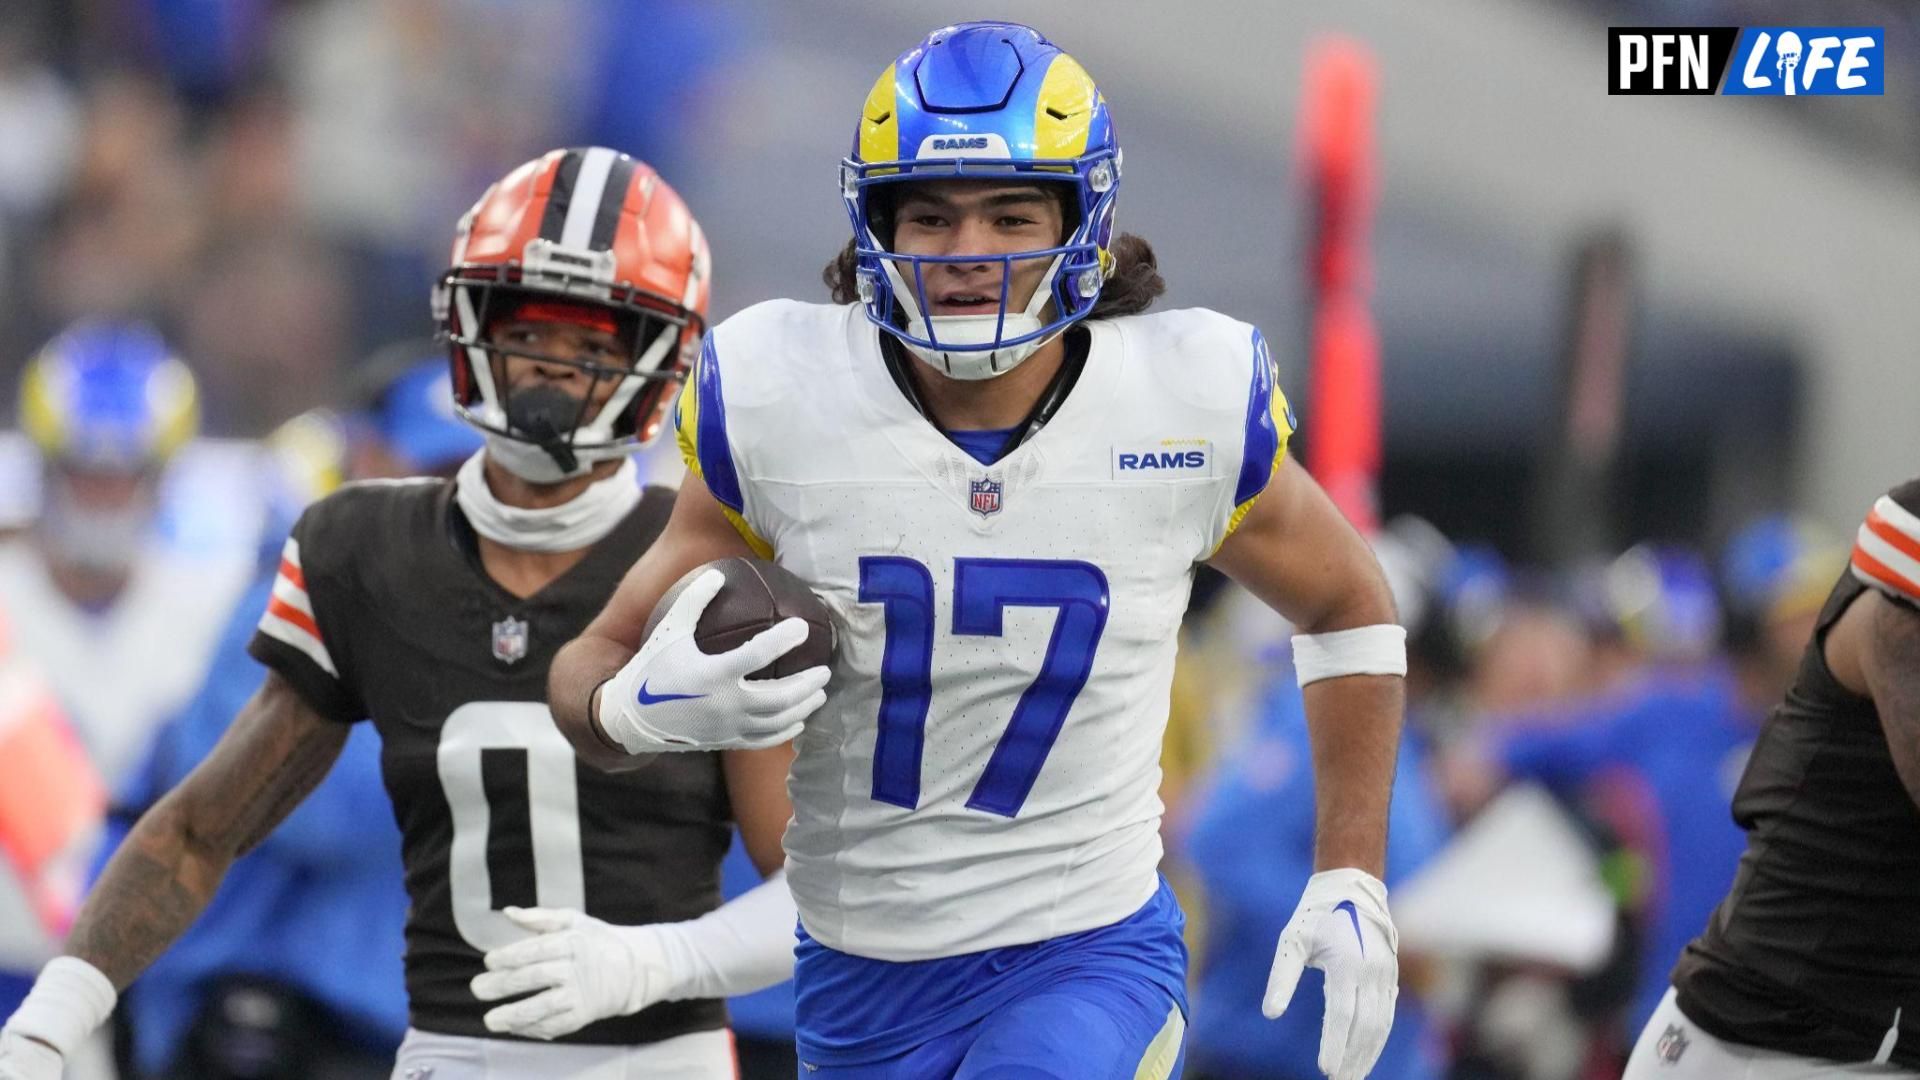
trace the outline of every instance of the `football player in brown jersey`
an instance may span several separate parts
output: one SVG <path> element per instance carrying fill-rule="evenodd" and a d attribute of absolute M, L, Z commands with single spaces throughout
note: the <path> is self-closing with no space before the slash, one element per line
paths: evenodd
<path fill-rule="evenodd" d="M 669 518 L 672 492 L 640 486 L 630 454 L 653 438 L 700 344 L 709 289 L 708 246 L 683 201 L 647 165 L 605 148 L 557 150 L 513 170 L 460 221 L 451 267 L 435 289 L 435 306 L 450 353 L 457 410 L 487 438 L 455 478 L 351 484 L 308 509 L 284 547 L 277 584 L 250 649 L 270 675 L 208 759 L 139 821 L 84 905 L 65 948 L 0 1035 L 0 1078 L 54 1080 L 70 1048 L 106 1017 L 121 990 L 208 904 L 232 860 L 258 843 L 325 775 L 355 722 L 370 719 L 382 738 L 384 779 L 400 829 L 410 901 L 406 965 L 412 1023 L 394 1074 L 438 1079 L 541 1076 L 731 1078 L 734 1067 L 722 997 L 772 984 L 791 973 L 795 914 L 782 879 L 720 906 L 719 864 L 736 824 L 763 873 L 779 870 L 788 747 L 683 755 L 619 774 L 584 765 L 554 727 L 544 702 L 547 664 L 558 647 L 578 634 Z M 568 978 L 588 956 L 600 979 Z"/>
<path fill-rule="evenodd" d="M 1625 1074 L 1631 1080 L 1742 1077 L 1770 1080 L 1841 1076 L 1920 1077 L 1920 839 L 1920 480 L 1882 495 L 1858 529 L 1849 572 L 1833 587 L 1793 684 L 1767 720 L 1733 799 L 1733 815 L 1749 836 L 1733 885 L 1701 935 L 1688 945 L 1673 973 L 1673 986 L 1641 1033 Z"/>

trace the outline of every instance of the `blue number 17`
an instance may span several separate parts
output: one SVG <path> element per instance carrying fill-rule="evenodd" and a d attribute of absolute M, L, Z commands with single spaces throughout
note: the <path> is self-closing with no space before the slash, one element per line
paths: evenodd
<path fill-rule="evenodd" d="M 953 634 L 1001 637 L 1003 612 L 1009 606 L 1054 607 L 1058 614 L 1038 676 L 1020 697 L 1006 729 L 966 804 L 970 808 L 1012 818 L 1027 798 L 1075 700 L 1089 676 L 1108 613 L 1109 594 L 1105 576 L 1097 567 L 1081 561 L 960 558 L 955 560 Z M 911 809 L 918 805 L 925 730 L 931 699 L 931 673 L 935 602 L 933 581 L 927 567 L 914 559 L 896 556 L 861 557 L 859 601 L 883 605 L 885 641 L 881 665 L 882 695 L 873 768 L 872 798 Z"/>

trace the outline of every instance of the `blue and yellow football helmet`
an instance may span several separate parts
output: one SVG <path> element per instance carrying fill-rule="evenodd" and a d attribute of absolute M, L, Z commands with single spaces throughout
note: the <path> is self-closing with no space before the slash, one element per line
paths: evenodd
<path fill-rule="evenodd" d="M 869 319 L 928 362 L 957 378 L 986 378 L 1009 370 L 1062 330 L 1091 312 L 1113 263 L 1109 250 L 1122 157 L 1104 98 L 1083 66 L 1028 26 L 1001 22 L 972 22 L 938 29 L 883 70 L 867 96 L 850 155 L 842 165 L 842 190 L 854 231 L 859 291 Z M 891 229 L 875 199 L 895 183 L 960 177 L 1072 184 L 1066 237 L 1052 248 L 987 258 L 1004 262 L 998 314 L 929 317 L 924 273 L 930 264 L 983 262 L 974 255 L 911 256 L 891 251 Z M 1010 312 L 1007 292 L 1016 260 L 1050 259 L 1047 271 L 1026 309 Z"/>
<path fill-rule="evenodd" d="M 1848 548 L 1843 540 L 1813 523 L 1774 513 L 1746 523 L 1730 537 L 1719 559 L 1717 580 L 1727 617 L 1727 645 L 1736 651 L 1746 652 L 1762 647 L 1767 625 L 1810 617 L 1819 611 L 1847 566 Z"/>
<path fill-rule="evenodd" d="M 161 466 L 198 431 L 199 413 L 196 383 L 186 366 L 174 356 L 158 333 L 143 323 L 84 321 L 71 326 L 47 344 L 26 367 L 20 395 L 20 424 L 48 462 L 87 469 L 139 472 Z"/>
<path fill-rule="evenodd" d="M 1658 661 L 1691 660 L 1706 656 L 1718 643 L 1722 628 L 1722 614 L 1709 565 L 1696 551 L 1669 544 L 1641 543 L 1627 550 L 1606 567 L 1603 578 L 1604 598 L 1613 629 L 1629 644 Z"/>

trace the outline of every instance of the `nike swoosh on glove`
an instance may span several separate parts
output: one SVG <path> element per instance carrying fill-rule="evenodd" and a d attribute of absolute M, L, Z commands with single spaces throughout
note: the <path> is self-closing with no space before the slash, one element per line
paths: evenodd
<path fill-rule="evenodd" d="M 506 908 L 502 914 L 536 936 L 490 951 L 483 958 L 488 970 L 474 977 L 469 986 L 478 999 L 489 1002 L 532 992 L 532 997 L 490 1009 L 482 1019 L 489 1031 L 544 1040 L 570 1034 L 598 1020 L 632 1013 L 665 999 L 675 981 L 651 926 L 616 927 L 574 910 Z"/>
<path fill-rule="evenodd" d="M 727 581 L 723 572 L 709 569 L 688 585 L 633 659 L 600 689 L 597 720 L 608 737 L 632 754 L 678 751 L 766 748 L 788 742 L 801 732 L 804 720 L 825 702 L 829 668 L 819 665 L 779 679 L 746 679 L 803 643 L 810 632 L 804 619 L 787 618 L 726 653 L 706 654 L 694 639 L 701 614 Z"/>
<path fill-rule="evenodd" d="M 1310 877 L 1295 911 L 1279 938 L 1262 1009 L 1268 1019 L 1278 1018 L 1288 1007 L 1304 968 L 1311 966 L 1325 972 L 1325 1010 L 1318 1062 L 1321 1072 L 1334 1080 L 1357 1080 L 1366 1076 L 1381 1054 L 1391 1029 L 1397 995 L 1397 933 L 1388 912 L 1386 886 L 1364 871 L 1349 868 L 1323 871 Z"/>
<path fill-rule="evenodd" d="M 0 1031 L 0 1080 L 62 1080 L 64 1069 L 64 1060 L 61 1054 L 50 1046 L 12 1031 Z"/>

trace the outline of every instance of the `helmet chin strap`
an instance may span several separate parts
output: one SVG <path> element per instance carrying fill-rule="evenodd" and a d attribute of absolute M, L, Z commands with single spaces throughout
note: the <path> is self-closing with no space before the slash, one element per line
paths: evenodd
<path fill-rule="evenodd" d="M 1040 316 L 1052 298 L 1052 286 L 1065 255 L 1056 255 L 1039 281 L 1024 311 L 1016 312 L 929 317 L 922 313 L 918 295 L 911 289 L 892 260 L 882 260 L 882 269 L 888 276 L 894 294 L 906 315 L 907 331 L 912 336 L 947 345 L 973 348 L 934 348 L 902 340 L 902 344 L 916 356 L 952 378 L 965 381 L 985 380 L 1010 371 L 1056 337 L 1058 333 L 999 348 L 986 349 L 996 341 L 1036 334 L 1044 327 Z"/>
<path fill-rule="evenodd" d="M 560 460 L 543 446 L 494 432 L 486 432 L 484 436 L 487 454 L 509 472 L 527 482 L 537 484 L 556 484 L 585 474 L 591 469 L 593 462 L 579 460 L 579 454 L 570 451 L 566 456 L 572 459 L 571 465 L 563 466 Z"/>
<path fill-rule="evenodd" d="M 901 342 L 909 351 L 952 378 L 965 381 L 986 380 L 1006 373 L 1031 356 L 1056 334 L 1015 345 L 991 350 L 966 350 L 934 349 L 908 342 Z M 1007 316 L 1003 323 L 998 315 L 935 316 L 930 319 L 909 319 L 909 332 L 917 336 L 955 345 L 988 344 L 995 340 L 997 327 L 1001 337 L 1017 337 L 1037 332 L 1043 326 L 1037 317 L 1022 314 Z M 934 324 L 931 334 L 926 324 L 929 320 Z"/>

